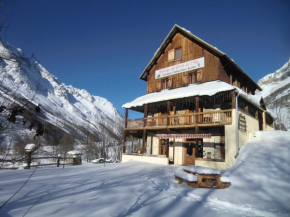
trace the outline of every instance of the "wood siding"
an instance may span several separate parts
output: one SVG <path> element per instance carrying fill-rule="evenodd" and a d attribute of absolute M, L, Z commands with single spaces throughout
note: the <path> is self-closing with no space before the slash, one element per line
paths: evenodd
<path fill-rule="evenodd" d="M 221 66 L 220 59 L 199 45 L 193 42 L 179 33 L 177 33 L 172 40 L 172 41 L 167 47 L 164 52 L 158 60 L 156 65 L 151 69 L 149 74 L 147 78 L 147 93 L 150 93 L 160 91 L 160 87 L 159 84 L 161 79 L 155 79 L 155 71 L 159 69 L 165 68 L 171 66 L 188 61 L 199 58 L 204 57 L 205 59 L 205 67 L 197 70 L 190 71 L 189 73 L 195 73 L 199 70 L 201 70 L 201 82 L 213 81 L 214 80 L 221 79 L 229 83 L 229 77 Z M 184 79 L 185 73 L 180 73 L 170 76 L 172 80 L 172 88 L 176 88 L 188 85 L 188 80 L 185 84 Z M 179 48 L 181 47 L 182 51 L 182 56 L 181 60 L 177 61 L 172 61 L 168 62 L 168 51 Z"/>
<path fill-rule="evenodd" d="M 161 91 L 161 79 L 155 79 L 155 71 L 161 69 L 195 59 L 199 58 L 204 57 L 205 63 L 205 67 L 195 70 L 183 73 L 179 73 L 168 77 L 170 81 L 169 89 L 185 86 L 189 85 L 189 74 L 199 72 L 200 74 L 198 77 L 198 82 L 207 82 L 217 80 L 221 80 L 225 82 L 241 88 L 246 92 L 253 95 L 256 88 L 251 84 L 247 80 L 244 76 L 240 75 L 237 71 L 232 65 L 227 62 L 223 62 L 211 51 L 207 49 L 201 44 L 196 44 L 199 42 L 194 42 L 186 37 L 179 33 L 176 33 L 171 42 L 166 48 L 163 53 L 160 57 L 157 62 L 152 68 L 149 73 L 147 79 L 147 93 L 149 93 Z M 178 48 L 181 48 L 181 60 L 175 61 L 168 61 L 168 51 Z"/>

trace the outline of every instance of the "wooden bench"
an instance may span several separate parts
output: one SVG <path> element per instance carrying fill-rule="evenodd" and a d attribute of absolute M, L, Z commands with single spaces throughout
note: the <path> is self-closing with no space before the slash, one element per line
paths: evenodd
<path fill-rule="evenodd" d="M 221 177 L 220 175 L 220 171 L 214 169 L 195 166 L 191 167 L 188 167 L 183 169 L 184 172 L 195 175 L 198 175 L 197 186 L 200 187 L 217 187 L 221 189 L 223 189 L 229 187 L 231 183 L 227 177 Z"/>

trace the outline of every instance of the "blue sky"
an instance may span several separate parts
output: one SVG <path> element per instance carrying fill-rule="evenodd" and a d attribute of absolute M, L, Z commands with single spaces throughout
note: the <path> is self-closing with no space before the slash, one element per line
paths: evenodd
<path fill-rule="evenodd" d="M 91 94 L 108 98 L 123 115 L 122 104 L 132 100 L 146 93 L 146 83 L 138 78 L 174 24 L 180 25 L 227 54 L 231 58 L 256 81 L 267 74 L 271 73 L 282 66 L 290 58 L 290 0 L 251 0 L 235 1 L 229 0 L 217 1 L 213 0 L 195 1 L 172 1 L 168 0 L 160 1 L 137 1 L 57 0 L 16 0 L 7 18 L 6 23 L 10 27 L 6 33 L 2 32 L 2 36 L 10 43 L 22 49 L 28 57 L 33 53 L 45 68 L 63 82 L 81 89 L 87 89 Z M 5 5 L 12 4 L 12 0 L 7 0 Z"/>

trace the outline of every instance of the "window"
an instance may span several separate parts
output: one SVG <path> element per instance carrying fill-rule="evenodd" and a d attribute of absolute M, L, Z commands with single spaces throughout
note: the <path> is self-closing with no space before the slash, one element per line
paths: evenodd
<path fill-rule="evenodd" d="M 174 56 L 175 53 L 173 48 L 172 50 L 168 51 L 168 62 L 173 61 L 174 61 L 174 58 L 175 54 Z"/>
<path fill-rule="evenodd" d="M 169 51 L 168 52 L 168 62 L 181 60 L 181 48 L 176 48 L 178 49 L 173 49 Z"/>
<path fill-rule="evenodd" d="M 167 79 L 163 79 L 162 82 L 162 90 L 167 89 L 168 89 L 168 77 Z"/>
<path fill-rule="evenodd" d="M 189 84 L 196 84 L 197 82 L 197 74 L 196 73 L 192 73 L 190 74 L 189 75 Z"/>
<path fill-rule="evenodd" d="M 175 61 L 180 60 L 181 60 L 181 48 L 179 48 L 175 50 Z"/>

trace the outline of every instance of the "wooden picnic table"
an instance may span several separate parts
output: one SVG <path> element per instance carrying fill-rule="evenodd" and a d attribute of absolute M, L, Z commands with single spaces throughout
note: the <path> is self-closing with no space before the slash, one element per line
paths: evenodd
<path fill-rule="evenodd" d="M 218 170 L 208 168 L 200 167 L 194 166 L 196 167 L 192 167 L 184 168 L 183 171 L 188 174 L 192 174 L 194 176 L 198 178 L 193 180 L 188 180 L 185 176 L 179 175 L 175 175 L 175 179 L 179 181 L 180 185 L 183 181 L 187 181 L 188 186 L 197 187 L 195 188 L 204 187 L 217 187 L 221 189 L 222 189 L 226 188 L 230 186 L 230 183 L 227 177 L 221 177 L 220 175 L 220 171 Z"/>

